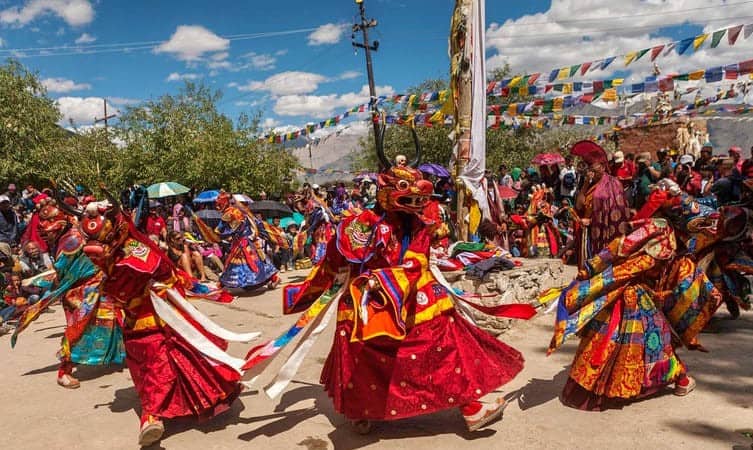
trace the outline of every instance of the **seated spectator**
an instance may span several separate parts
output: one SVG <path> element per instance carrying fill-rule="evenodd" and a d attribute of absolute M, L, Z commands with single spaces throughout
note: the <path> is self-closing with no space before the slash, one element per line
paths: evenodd
<path fill-rule="evenodd" d="M 155 235 L 161 240 L 166 241 L 167 237 L 167 226 L 164 219 L 159 215 L 158 207 L 153 207 L 149 209 L 149 214 L 146 220 L 146 233 L 150 236 Z"/>
<path fill-rule="evenodd" d="M 177 231 L 171 231 L 168 235 L 167 243 L 168 245 L 168 255 L 176 266 L 187 273 L 193 278 L 197 278 L 201 282 L 207 281 L 202 257 L 199 252 L 190 250 L 186 244 L 186 240 L 182 233 Z"/>
<path fill-rule="evenodd" d="M 41 251 L 38 244 L 33 241 L 28 241 L 23 247 L 23 252 L 19 260 L 19 261 L 24 278 L 28 278 L 38 274 L 53 269 L 53 264 L 48 254 Z"/>

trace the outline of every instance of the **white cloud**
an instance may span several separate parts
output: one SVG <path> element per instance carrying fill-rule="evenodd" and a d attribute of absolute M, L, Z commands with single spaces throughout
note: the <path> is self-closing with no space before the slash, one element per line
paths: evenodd
<path fill-rule="evenodd" d="M 352 70 L 350 71 L 346 71 L 341 74 L 338 78 L 340 80 L 345 80 L 357 78 L 361 76 L 361 72 Z"/>
<path fill-rule="evenodd" d="M 249 67 L 258 70 L 270 70 L 274 69 L 277 59 L 275 56 L 268 54 L 259 54 L 252 52 L 243 56 L 248 59 L 249 63 Z"/>
<path fill-rule="evenodd" d="M 308 45 L 315 46 L 329 44 L 335 44 L 339 42 L 347 27 L 345 24 L 339 24 L 329 23 L 319 27 L 308 36 Z"/>
<path fill-rule="evenodd" d="M 280 125 L 279 121 L 273 118 L 268 117 L 264 119 L 260 125 L 263 129 L 269 129 L 274 128 Z"/>
<path fill-rule="evenodd" d="M 61 97 L 56 100 L 57 106 L 63 117 L 59 123 L 64 126 L 69 124 L 71 120 L 77 125 L 83 125 L 92 124 L 97 117 L 102 117 L 104 113 L 104 107 L 102 98 L 92 97 Z M 119 113 L 118 109 L 107 103 L 108 114 Z"/>
<path fill-rule="evenodd" d="M 239 91 L 268 91 L 273 95 L 279 96 L 284 95 L 304 94 L 313 92 L 318 88 L 319 84 L 326 82 L 328 78 L 322 75 L 308 72 L 292 71 L 278 73 L 269 77 L 263 81 L 251 81 L 245 85 L 238 86 Z"/>
<path fill-rule="evenodd" d="M 369 93 L 368 86 L 365 84 L 359 92 L 352 92 L 339 95 L 335 94 L 318 96 L 316 95 L 285 95 L 278 98 L 273 109 L 276 114 L 283 116 L 309 116 L 321 119 L 330 117 L 344 109 L 360 105 L 369 101 Z M 393 95 L 395 92 L 392 86 L 377 86 L 376 91 L 377 95 Z"/>
<path fill-rule="evenodd" d="M 94 10 L 91 4 L 88 0 L 27 0 L 23 6 L 16 6 L 0 11 L 0 23 L 23 26 L 42 16 L 50 14 L 55 15 L 65 21 L 68 25 L 75 26 L 79 26 L 87 24 L 93 20 L 94 14 Z"/>
<path fill-rule="evenodd" d="M 97 39 L 96 37 L 92 36 L 87 33 L 84 33 L 74 41 L 77 44 L 87 44 L 95 42 Z"/>
<path fill-rule="evenodd" d="M 553 0 L 550 9 L 542 13 L 527 15 L 501 23 L 492 23 L 487 30 L 486 45 L 491 55 L 487 60 L 487 68 L 491 70 L 508 62 L 514 74 L 542 72 L 542 78 L 546 78 L 553 69 L 601 59 L 674 41 L 678 36 L 671 37 L 662 31 L 676 24 L 706 25 L 703 31 L 708 32 L 745 22 L 730 16 L 742 17 L 753 14 L 753 4 L 741 4 L 728 8 L 723 0 L 676 0 L 671 2 L 661 1 L 623 0 L 616 2 L 608 0 Z M 729 47 L 726 36 L 715 50 L 708 49 L 711 36 L 697 53 L 691 47 L 682 57 L 675 52 L 665 57 L 660 56 L 656 61 L 662 72 L 702 69 L 733 63 L 748 59 L 753 46 L 753 39 L 745 40 L 740 36 L 735 46 Z M 648 53 L 640 60 L 628 66 L 627 70 L 636 74 L 635 80 L 652 74 L 652 64 Z M 588 73 L 586 79 L 601 79 L 611 76 L 616 70 L 625 70 L 623 58 L 619 57 L 604 71 L 598 70 Z"/>
<path fill-rule="evenodd" d="M 129 98 L 119 97 L 108 97 L 107 100 L 113 104 L 116 105 L 124 105 L 122 106 L 130 105 L 134 105 L 142 102 L 141 101 L 140 99 Z"/>
<path fill-rule="evenodd" d="M 181 74 L 181 73 L 174 72 L 170 73 L 166 79 L 167 82 L 175 82 L 185 80 L 193 80 L 200 79 L 201 75 L 194 73 L 185 73 Z"/>
<path fill-rule="evenodd" d="M 72 80 L 61 78 L 48 78 L 41 80 L 42 85 L 44 85 L 48 92 L 55 93 L 66 93 L 74 91 L 88 90 L 91 89 L 91 85 L 86 83 L 77 83 Z"/>
<path fill-rule="evenodd" d="M 218 53 L 223 54 L 229 47 L 230 41 L 219 36 L 204 27 L 196 25 L 180 25 L 168 41 L 162 43 L 154 49 L 154 53 L 169 53 L 178 59 L 190 62 L 200 60 L 206 53 Z"/>
<path fill-rule="evenodd" d="M 282 56 L 288 53 L 288 50 L 286 49 L 282 49 L 275 52 L 275 56 Z"/>

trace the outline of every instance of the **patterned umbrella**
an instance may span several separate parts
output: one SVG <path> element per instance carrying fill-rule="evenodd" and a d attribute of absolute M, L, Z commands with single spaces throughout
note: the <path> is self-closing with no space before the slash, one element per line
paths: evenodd
<path fill-rule="evenodd" d="M 193 203 L 210 203 L 216 201 L 219 194 L 219 190 L 208 190 L 201 193 L 194 198 Z"/>
<path fill-rule="evenodd" d="M 418 169 L 422 172 L 437 176 L 437 177 L 444 178 L 450 177 L 449 171 L 444 167 L 438 164 L 430 163 L 419 165 Z"/>
<path fill-rule="evenodd" d="M 565 162 L 563 156 L 558 153 L 542 153 L 535 156 L 532 161 L 533 164 L 542 166 L 561 164 Z"/>
<path fill-rule="evenodd" d="M 179 195 L 189 192 L 190 189 L 176 182 L 164 182 L 158 183 L 152 185 L 147 188 L 149 198 L 160 198 Z"/>

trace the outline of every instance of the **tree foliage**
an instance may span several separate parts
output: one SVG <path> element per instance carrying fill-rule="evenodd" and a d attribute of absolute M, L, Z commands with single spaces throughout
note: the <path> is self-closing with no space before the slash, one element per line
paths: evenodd
<path fill-rule="evenodd" d="M 259 113 L 252 116 L 242 115 L 235 121 L 220 113 L 217 106 L 222 94 L 204 85 L 187 82 L 177 94 L 162 96 L 128 108 L 120 115 L 118 123 L 106 130 L 100 128 L 78 129 L 72 132 L 59 127 L 60 114 L 36 76 L 14 60 L 0 67 L 0 181 L 29 182 L 64 178 L 93 187 L 101 181 L 117 189 L 136 183 L 147 184 L 164 181 L 175 181 L 196 189 L 221 188 L 254 194 L 262 190 L 272 193 L 280 193 L 288 187 L 291 172 L 299 166 L 294 156 L 279 146 L 271 146 L 258 140 Z"/>
<path fill-rule="evenodd" d="M 35 178 L 37 174 L 36 166 L 39 162 L 39 155 L 50 154 L 54 151 L 54 144 L 64 138 L 64 133 L 56 124 L 60 115 L 52 100 L 46 96 L 46 90 L 35 75 L 27 70 L 16 61 L 10 60 L 4 65 L 0 66 L 0 180 L 8 180 L 13 177 L 28 178 Z"/>

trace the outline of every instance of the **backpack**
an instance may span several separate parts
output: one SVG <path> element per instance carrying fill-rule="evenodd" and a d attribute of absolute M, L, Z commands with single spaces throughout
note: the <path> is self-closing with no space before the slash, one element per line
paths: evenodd
<path fill-rule="evenodd" d="M 568 172 L 563 176 L 562 185 L 565 189 L 570 190 L 574 189 L 576 184 L 576 178 L 574 173 L 570 172 Z"/>

